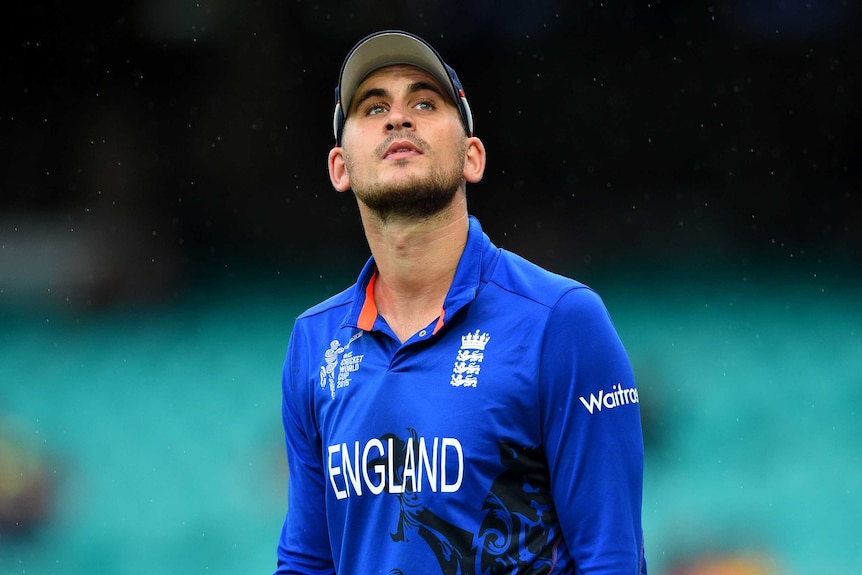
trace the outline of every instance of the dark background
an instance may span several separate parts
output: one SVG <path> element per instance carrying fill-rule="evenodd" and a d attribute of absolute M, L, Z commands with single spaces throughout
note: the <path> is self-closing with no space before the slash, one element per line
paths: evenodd
<path fill-rule="evenodd" d="M 241 264 L 289 270 L 300 261 L 315 265 L 367 254 L 353 198 L 333 192 L 326 172 L 335 79 L 345 53 L 365 34 L 390 26 L 410 30 L 430 40 L 459 72 L 489 156 L 485 180 L 469 189 L 470 206 L 494 241 L 554 269 L 587 274 L 590 268 L 656 260 L 807 262 L 855 267 L 862 247 L 862 181 L 859 140 L 862 51 L 859 4 L 850 2 L 553 2 L 548 0 L 449 2 L 170 2 L 117 2 L 91 7 L 60 0 L 19 7 L 15 17 L 4 18 L 0 117 L 0 234 L 3 241 L 6 291 L 44 291 L 44 283 L 84 303 L 170 296 L 182 285 Z M 34 261 L 63 263 L 24 280 Z"/>

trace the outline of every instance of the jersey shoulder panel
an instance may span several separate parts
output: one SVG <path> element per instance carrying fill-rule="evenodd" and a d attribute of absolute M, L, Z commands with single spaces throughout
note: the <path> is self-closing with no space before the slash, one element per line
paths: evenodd
<path fill-rule="evenodd" d="M 499 288 L 535 302 L 546 307 L 554 307 L 565 294 L 573 290 L 582 290 L 591 291 L 589 287 L 578 281 L 550 271 L 514 253 L 501 249 L 499 258 L 488 280 Z"/>
<path fill-rule="evenodd" d="M 354 285 L 340 292 L 309 308 L 298 316 L 297 321 L 315 317 L 332 312 L 340 311 L 343 313 L 353 303 L 356 286 Z"/>

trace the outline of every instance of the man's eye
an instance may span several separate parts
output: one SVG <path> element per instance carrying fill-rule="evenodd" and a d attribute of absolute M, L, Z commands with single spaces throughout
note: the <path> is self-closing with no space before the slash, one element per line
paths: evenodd
<path fill-rule="evenodd" d="M 421 110 L 425 110 L 427 111 L 432 110 L 435 108 L 433 103 L 430 101 L 422 101 L 418 103 L 417 102 L 416 108 Z"/>
<path fill-rule="evenodd" d="M 367 108 L 367 115 L 375 115 L 385 113 L 386 109 L 385 105 L 381 104 L 373 104 Z"/>

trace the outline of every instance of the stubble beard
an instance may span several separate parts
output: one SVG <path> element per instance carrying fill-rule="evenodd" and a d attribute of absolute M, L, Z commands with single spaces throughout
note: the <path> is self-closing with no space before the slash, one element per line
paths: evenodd
<path fill-rule="evenodd" d="M 353 191 L 358 201 L 362 203 L 382 221 L 391 221 L 398 218 L 419 219 L 426 219 L 437 215 L 449 206 L 462 183 L 463 163 L 455 162 L 450 168 L 434 165 L 428 174 L 412 176 L 395 183 L 382 184 L 378 182 L 358 183 L 354 182 Z M 346 157 L 346 167 L 350 173 L 354 164 L 350 158 Z M 465 145 L 461 144 L 458 157 L 463 158 Z M 419 144 L 419 149 L 424 142 L 413 142 Z M 402 161 L 405 165 L 409 160 Z"/>

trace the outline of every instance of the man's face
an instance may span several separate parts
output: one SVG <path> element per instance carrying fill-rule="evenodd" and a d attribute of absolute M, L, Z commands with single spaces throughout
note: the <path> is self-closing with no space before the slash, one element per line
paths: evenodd
<path fill-rule="evenodd" d="M 448 205 L 459 187 L 463 185 L 466 137 L 457 108 L 433 76 L 418 68 L 400 65 L 387 67 L 373 72 L 360 84 L 348 113 L 342 140 L 345 166 L 354 193 L 361 202 L 382 216 L 405 215 L 415 216 L 432 215 Z"/>

